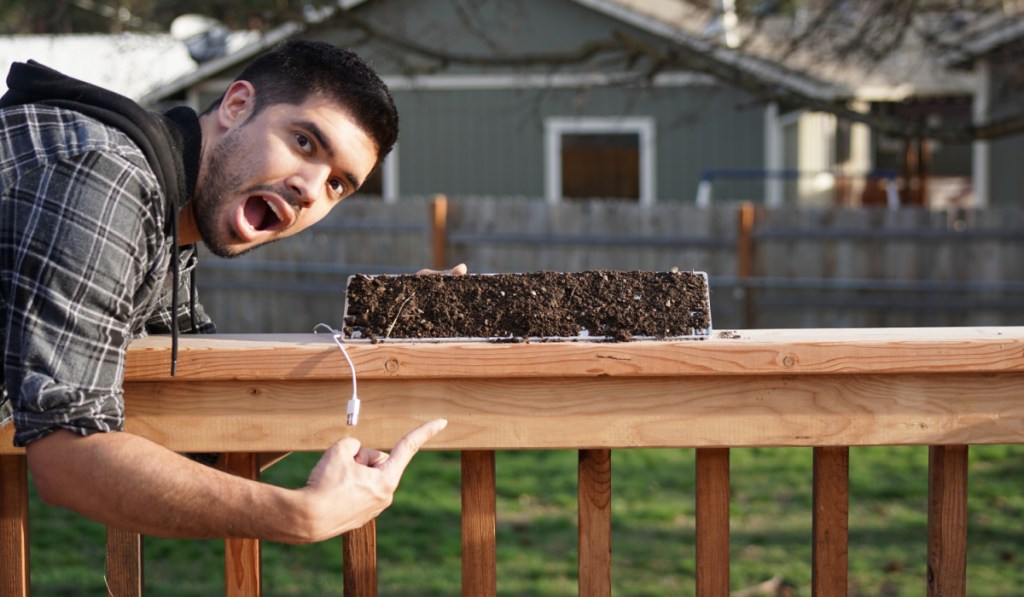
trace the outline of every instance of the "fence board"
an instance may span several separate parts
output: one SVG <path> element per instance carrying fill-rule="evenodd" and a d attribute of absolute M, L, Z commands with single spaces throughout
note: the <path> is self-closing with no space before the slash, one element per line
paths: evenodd
<path fill-rule="evenodd" d="M 358 199 L 348 200 L 310 231 L 229 262 L 210 257 L 200 260 L 201 299 L 223 332 L 308 332 L 321 321 L 340 327 L 346 277 L 353 273 L 409 273 L 430 265 L 441 252 L 446 266 L 465 261 L 472 272 L 575 271 L 597 268 L 663 270 L 675 267 L 705 271 L 710 275 L 715 326 L 719 328 L 890 327 L 969 325 L 1024 325 L 1024 290 L 1008 286 L 1024 277 L 1024 208 L 1005 206 L 980 211 L 930 211 L 917 208 L 811 209 L 757 207 L 750 252 L 754 257 L 745 277 L 738 272 L 741 239 L 736 223 L 744 203 L 717 202 L 704 210 L 689 203 L 663 203 L 645 207 L 617 201 L 568 201 L 554 206 L 539 198 L 449 197 L 446 222 L 448 241 L 442 249 L 431 246 L 431 197 L 412 197 L 393 203 Z M 895 289 L 879 284 L 850 285 L 855 281 L 948 282 L 942 293 L 923 286 Z M 760 285 L 748 310 L 739 282 L 743 280 Z M 772 286 L 775 281 L 820 281 L 794 288 Z M 304 264 L 293 268 L 280 267 L 288 263 Z"/>

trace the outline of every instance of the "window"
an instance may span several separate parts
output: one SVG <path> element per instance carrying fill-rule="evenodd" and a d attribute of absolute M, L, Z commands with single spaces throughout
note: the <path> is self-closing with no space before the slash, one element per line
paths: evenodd
<path fill-rule="evenodd" d="M 553 118 L 546 121 L 546 197 L 551 202 L 576 198 L 611 198 L 636 200 L 642 204 L 652 204 L 654 196 L 654 126 L 651 118 Z"/>

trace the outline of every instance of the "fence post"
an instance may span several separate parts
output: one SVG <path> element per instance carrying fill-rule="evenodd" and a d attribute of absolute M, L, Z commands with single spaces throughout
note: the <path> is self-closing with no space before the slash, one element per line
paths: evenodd
<path fill-rule="evenodd" d="M 754 246 L 755 206 L 749 202 L 742 202 L 739 206 L 737 222 L 737 284 L 743 296 L 744 322 L 744 329 L 751 329 L 756 327 L 756 312 L 754 304 L 754 290 L 748 286 L 747 281 L 753 275 Z"/>
<path fill-rule="evenodd" d="M 447 245 L 447 220 L 448 204 L 446 196 L 442 194 L 434 195 L 433 200 L 430 205 L 431 233 L 431 262 L 434 269 L 442 270 L 448 268 L 446 251 Z"/>

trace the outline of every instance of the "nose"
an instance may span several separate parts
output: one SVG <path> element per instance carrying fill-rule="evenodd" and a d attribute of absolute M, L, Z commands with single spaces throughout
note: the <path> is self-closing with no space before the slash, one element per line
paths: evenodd
<path fill-rule="evenodd" d="M 284 183 L 289 192 L 293 195 L 292 201 L 303 207 L 308 207 L 317 201 L 324 193 L 329 169 L 312 166 L 308 166 L 297 171 L 286 179 Z"/>

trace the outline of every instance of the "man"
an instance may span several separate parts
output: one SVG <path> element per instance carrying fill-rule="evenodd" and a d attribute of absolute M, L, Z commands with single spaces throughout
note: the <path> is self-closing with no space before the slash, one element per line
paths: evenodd
<path fill-rule="evenodd" d="M 125 432 L 122 391 L 125 351 L 131 339 L 147 333 L 172 333 L 175 347 L 178 331 L 205 333 L 215 329 L 195 298 L 193 281 L 184 275 L 195 268 L 194 243 L 201 241 L 215 254 L 227 258 L 296 233 L 317 222 L 358 187 L 395 144 L 399 118 L 385 85 L 356 55 L 325 43 L 290 42 L 258 58 L 228 87 L 221 100 L 200 116 L 183 107 L 156 116 L 128 100 L 33 63 L 14 65 L 8 78 L 9 91 L 0 101 L 0 335 L 4 353 L 0 424 L 14 423 L 16 444 L 26 447 L 28 463 L 41 498 L 109 525 L 159 537 L 253 537 L 289 543 L 317 542 L 363 525 L 389 505 L 403 470 L 419 447 L 446 426 L 440 419 L 415 428 L 387 454 L 362 448 L 356 439 L 343 439 L 327 450 L 302 489 L 290 490 L 234 477 Z"/>

